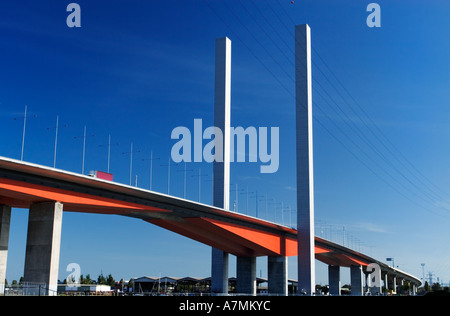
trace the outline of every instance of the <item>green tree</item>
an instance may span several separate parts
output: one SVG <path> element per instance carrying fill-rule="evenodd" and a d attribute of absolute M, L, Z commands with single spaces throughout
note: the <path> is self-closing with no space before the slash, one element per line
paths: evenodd
<path fill-rule="evenodd" d="M 431 287 L 432 291 L 437 292 L 437 291 L 441 291 L 442 289 L 441 285 L 438 283 L 434 283 Z"/>
<path fill-rule="evenodd" d="M 132 279 L 130 279 L 128 283 L 128 288 L 134 288 L 134 280 Z"/>
<path fill-rule="evenodd" d="M 410 285 L 407 281 L 405 284 L 400 286 L 399 289 L 401 293 L 408 292 L 410 289 Z"/>
<path fill-rule="evenodd" d="M 106 284 L 111 286 L 115 286 L 115 281 L 111 274 L 109 274 L 106 280 Z"/>
<path fill-rule="evenodd" d="M 84 281 L 85 283 L 83 284 L 92 284 L 94 283 L 90 276 L 90 274 L 87 274 L 85 278 L 84 277 Z"/>
<path fill-rule="evenodd" d="M 98 277 L 97 282 L 97 284 L 105 285 L 107 284 L 106 279 L 103 275 L 104 274 L 100 274 Z"/>

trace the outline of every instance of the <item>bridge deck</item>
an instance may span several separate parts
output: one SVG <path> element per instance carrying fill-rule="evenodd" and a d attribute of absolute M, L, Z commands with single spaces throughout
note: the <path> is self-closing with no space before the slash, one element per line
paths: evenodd
<path fill-rule="evenodd" d="M 63 203 L 64 211 L 122 215 L 141 219 L 210 246 L 238 256 L 297 256 L 297 231 L 278 224 L 199 203 L 163 194 L 113 182 L 33 164 L 0 157 L 0 203 L 16 208 L 28 208 L 33 203 L 56 201 Z M 383 270 L 392 269 L 385 264 L 363 254 L 315 236 L 315 253 L 317 259 L 327 264 L 348 267 L 352 265 L 366 266 L 371 263 L 378 263 Z M 411 279 L 416 282 L 420 280 L 406 274 Z"/>

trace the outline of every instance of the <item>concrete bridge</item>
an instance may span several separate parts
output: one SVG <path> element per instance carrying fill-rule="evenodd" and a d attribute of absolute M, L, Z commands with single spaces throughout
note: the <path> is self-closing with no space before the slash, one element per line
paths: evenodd
<path fill-rule="evenodd" d="M 223 134 L 223 143 L 215 150 L 223 152 L 223 159 L 214 161 L 213 206 L 207 205 L 137 188 L 64 171 L 0 157 L 0 282 L 4 282 L 5 276 L 11 208 L 29 208 L 29 216 L 24 278 L 26 282 L 38 282 L 48 284 L 51 293 L 56 290 L 57 284 L 61 227 L 63 212 L 80 212 L 122 215 L 141 219 L 212 247 L 211 274 L 212 293 L 222 294 L 227 292 L 228 276 L 228 254 L 237 255 L 237 292 L 252 295 L 256 294 L 256 257 L 268 256 L 268 293 L 287 295 L 287 257 L 296 256 L 298 264 L 298 293 L 313 294 L 315 290 L 315 259 L 319 260 L 329 265 L 329 285 L 331 295 L 340 295 L 340 267 L 350 267 L 352 295 L 363 295 L 364 278 L 369 280 L 371 292 L 380 293 L 382 281 L 395 292 L 397 281 L 407 281 L 415 288 L 420 284 L 420 280 L 404 272 L 394 269 L 379 261 L 321 238 L 314 236 L 314 197 L 313 174 L 311 42 L 309 25 L 300 25 L 295 27 L 295 63 L 296 83 L 295 88 L 297 188 L 297 226 L 299 231 L 274 223 L 229 211 L 230 138 L 231 62 L 231 41 L 227 38 L 216 39 L 216 57 L 214 115 L 215 125 Z"/>
<path fill-rule="evenodd" d="M 126 185 L 12 159 L 0 157 L 0 280 L 5 281 L 11 208 L 20 208 L 29 209 L 29 216 L 24 275 L 25 282 L 48 283 L 49 295 L 55 292 L 57 287 L 62 218 L 64 212 L 77 212 L 127 216 L 146 221 L 223 251 L 237 256 L 237 282 L 238 292 L 253 295 L 256 290 L 256 257 L 268 256 L 268 273 L 269 293 L 287 295 L 287 257 L 297 256 L 297 231 L 278 224 L 215 207 Z M 367 290 L 364 286 L 367 274 L 382 281 L 395 291 L 397 285 L 403 282 L 410 282 L 414 289 L 422 283 L 418 278 L 393 268 L 371 257 L 315 236 L 315 258 L 329 265 L 329 276 L 330 294 L 339 295 L 340 283 L 340 267 L 350 267 L 352 295 L 361 295 Z M 370 289 L 373 292 L 381 293 L 381 281 Z M 377 264 L 381 269 L 374 271 L 370 264 Z"/>

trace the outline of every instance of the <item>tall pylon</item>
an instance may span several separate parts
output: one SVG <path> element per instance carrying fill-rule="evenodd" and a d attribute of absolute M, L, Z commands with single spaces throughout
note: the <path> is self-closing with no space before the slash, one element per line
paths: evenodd
<path fill-rule="evenodd" d="M 312 114 L 312 80 L 311 57 L 311 29 L 306 23 L 305 25 L 299 25 L 295 27 L 295 81 L 296 103 L 296 152 L 297 174 L 297 214 L 298 246 L 298 290 L 299 294 L 313 295 L 315 291 L 315 255 L 314 232 L 314 192 L 313 169 L 313 137 Z"/>
<path fill-rule="evenodd" d="M 215 83 L 214 117 L 215 125 L 223 132 L 223 146 L 222 151 L 215 145 L 216 154 L 220 153 L 222 159 L 215 159 L 213 167 L 213 205 L 229 211 L 230 159 L 230 141 L 231 107 L 231 41 L 227 37 L 216 39 Z M 218 249 L 213 248 L 212 253 L 211 290 L 212 294 L 218 293 L 223 294 L 228 293 L 228 254 Z"/>

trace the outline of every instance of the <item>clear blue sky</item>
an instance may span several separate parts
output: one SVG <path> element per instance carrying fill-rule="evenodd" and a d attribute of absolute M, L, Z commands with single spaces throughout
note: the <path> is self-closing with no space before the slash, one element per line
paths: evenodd
<path fill-rule="evenodd" d="M 398 267 L 421 278 L 423 262 L 426 270 L 447 284 L 450 280 L 450 124 L 450 37 L 450 6 L 447 1 L 377 1 L 381 8 L 381 28 L 369 28 L 366 23 L 368 1 L 297 1 L 281 0 L 76 1 L 81 7 L 81 28 L 69 28 L 66 24 L 68 1 L 19 1 L 5 0 L 0 3 L 0 156 L 20 159 L 24 107 L 29 106 L 24 153 L 24 161 L 52 166 L 56 118 L 60 123 L 56 168 L 81 173 L 83 127 L 87 127 L 85 170 L 107 170 L 107 137 L 111 134 L 111 171 L 118 182 L 129 184 L 129 150 L 133 141 L 133 176 L 138 175 L 138 187 L 149 188 L 149 157 L 153 150 L 153 184 L 154 191 L 167 193 L 167 161 L 173 143 L 169 135 L 176 126 L 192 127 L 194 118 L 202 118 L 206 127 L 213 123 L 214 73 L 214 40 L 227 35 L 232 41 L 232 126 L 280 126 L 280 168 L 276 174 L 259 174 L 259 163 L 232 164 L 231 182 L 239 185 L 238 210 L 255 216 L 255 194 L 249 193 L 248 212 L 245 189 L 272 199 L 266 216 L 265 200 L 259 201 L 260 217 L 281 222 L 281 201 L 284 206 L 284 225 L 295 221 L 295 213 L 290 219 L 288 209 L 296 209 L 294 144 L 294 25 L 308 23 L 312 30 L 313 56 L 315 199 L 316 234 L 353 247 L 382 261 L 391 256 Z M 210 275 L 210 248 L 135 219 L 111 216 L 64 213 L 59 279 L 67 277 L 66 266 L 72 262 L 79 263 L 83 275 L 111 274 L 116 278 L 165 275 L 206 277 Z M 23 273 L 28 211 L 14 209 L 11 226 L 7 280 L 18 279 Z M 198 200 L 198 168 L 202 173 L 201 202 L 211 203 L 211 166 L 205 163 L 189 163 L 187 199 Z M 183 197 L 183 166 L 172 167 L 170 193 Z M 325 265 L 318 263 L 317 283 L 327 284 Z M 266 276 L 266 260 L 258 260 L 258 275 Z M 296 278 L 296 259 L 289 260 L 290 277 Z"/>

